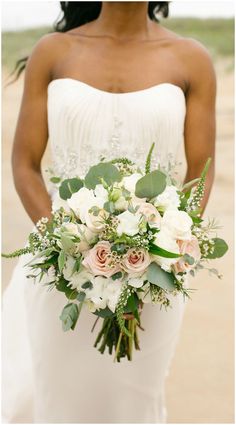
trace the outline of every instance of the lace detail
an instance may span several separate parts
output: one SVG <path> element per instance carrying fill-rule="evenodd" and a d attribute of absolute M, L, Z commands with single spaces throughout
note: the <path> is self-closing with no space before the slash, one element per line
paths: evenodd
<path fill-rule="evenodd" d="M 61 177 L 66 178 L 76 175 L 78 170 L 78 153 L 68 147 L 64 149 L 63 150 L 60 146 L 56 145 L 53 152 L 53 170 L 54 174 Z"/>

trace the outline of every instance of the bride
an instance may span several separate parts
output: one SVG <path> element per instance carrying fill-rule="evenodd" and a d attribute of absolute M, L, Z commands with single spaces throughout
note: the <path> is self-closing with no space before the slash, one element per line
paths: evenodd
<path fill-rule="evenodd" d="M 187 164 L 186 181 L 199 176 L 208 157 L 214 158 L 215 130 L 215 104 L 216 82 L 213 65 L 206 49 L 194 39 L 182 37 L 166 29 L 155 18 L 156 10 L 168 16 L 168 2 L 61 2 L 63 17 L 57 24 L 54 32 L 46 35 L 38 41 L 26 63 L 23 96 L 14 141 L 12 160 L 15 185 L 26 211 L 35 224 L 42 216 L 50 217 L 52 201 L 42 177 L 40 164 L 48 139 L 50 143 L 55 174 L 65 177 L 85 173 L 89 166 L 102 157 L 126 156 L 141 163 L 152 142 L 156 142 L 154 155 L 156 163 L 160 162 L 164 165 L 175 160 L 180 144 L 184 142 Z M 146 331 L 140 334 L 141 351 L 136 353 L 132 362 L 125 361 L 115 365 L 108 355 L 101 356 L 93 346 L 94 336 L 90 331 L 95 319 L 90 312 L 82 311 L 79 323 L 74 332 L 63 332 L 58 318 L 65 302 L 63 293 L 48 291 L 40 285 L 35 285 L 26 277 L 24 256 L 18 263 L 3 299 L 3 423 L 162 423 L 167 420 L 164 397 L 165 378 L 174 352 L 184 311 L 183 297 L 174 297 L 172 309 L 165 311 L 156 306 L 146 305 L 142 314 L 142 323 Z M 205 197 L 202 202 L 202 208 L 206 206 L 214 178 L 214 159 L 208 174 Z"/>

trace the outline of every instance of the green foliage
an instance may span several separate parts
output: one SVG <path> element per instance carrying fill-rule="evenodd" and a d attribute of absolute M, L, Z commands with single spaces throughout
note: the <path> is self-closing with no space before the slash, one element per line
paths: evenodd
<path fill-rule="evenodd" d="M 227 244 L 223 239 L 217 238 L 213 238 L 214 244 L 214 249 L 212 254 L 208 253 L 207 258 L 210 259 L 214 259 L 222 257 L 226 253 L 228 249 L 228 245 Z"/>
<path fill-rule="evenodd" d="M 154 262 L 152 262 L 149 266 L 147 272 L 147 280 L 151 283 L 160 287 L 165 290 L 172 291 L 175 289 L 175 278 L 173 274 L 165 271 L 158 265 Z"/>
<path fill-rule="evenodd" d="M 145 164 L 145 174 L 146 174 L 150 173 L 151 169 L 151 160 L 152 154 L 155 144 L 154 142 L 151 146 L 151 147 L 147 156 L 147 158 Z"/>
<path fill-rule="evenodd" d="M 193 265 L 194 263 L 194 258 L 188 254 L 184 254 L 183 258 L 185 262 L 189 264 L 189 265 Z"/>
<path fill-rule="evenodd" d="M 85 186 L 89 189 L 94 189 L 97 184 L 101 184 L 103 180 L 107 185 L 111 185 L 115 182 L 119 182 L 122 178 L 121 174 L 120 173 L 116 167 L 112 164 L 107 162 L 108 163 L 99 163 L 99 164 L 92 167 L 90 169 L 85 177 Z"/>
<path fill-rule="evenodd" d="M 120 295 L 116 308 L 116 316 L 119 327 L 121 332 L 125 334 L 130 337 L 131 336 L 128 330 L 126 329 L 125 324 L 124 313 L 127 302 L 133 290 L 134 289 L 128 286 L 129 285 L 124 285 L 124 286 Z"/>
<path fill-rule="evenodd" d="M 114 314 L 107 306 L 106 308 L 101 310 L 97 310 L 93 313 L 97 316 L 102 318 L 113 317 L 115 316 L 115 312 Z"/>
<path fill-rule="evenodd" d="M 69 303 L 64 307 L 60 316 L 60 318 L 62 322 L 62 326 L 64 331 L 67 331 L 71 329 L 74 330 L 76 324 L 79 316 L 79 312 L 77 304 L 73 303 Z"/>
<path fill-rule="evenodd" d="M 62 273 L 63 269 L 65 265 L 66 258 L 65 253 L 63 250 L 61 250 L 58 257 L 58 265 L 60 273 Z"/>
<path fill-rule="evenodd" d="M 12 258 L 19 257 L 26 254 L 31 253 L 31 251 L 30 247 L 25 247 L 27 248 L 20 249 L 8 254 L 1 253 L 3 254 L 0 255 L 4 258 Z"/>
<path fill-rule="evenodd" d="M 71 198 L 72 194 L 77 192 L 82 188 L 84 184 L 82 180 L 78 178 L 74 178 L 70 179 L 67 179 L 62 182 L 59 188 L 59 192 L 60 196 L 63 200 L 67 200 L 67 199 Z"/>
<path fill-rule="evenodd" d="M 62 277 L 60 277 L 58 282 L 57 283 L 56 287 L 58 291 L 63 292 L 67 298 L 71 300 L 72 299 L 76 299 L 78 293 L 76 289 L 73 289 L 68 286 L 68 281 L 66 280 Z"/>
<path fill-rule="evenodd" d="M 180 256 L 179 254 L 170 252 L 158 246 L 153 243 L 150 243 L 149 248 L 149 252 L 155 255 L 156 255 L 167 258 L 179 258 Z"/>
<path fill-rule="evenodd" d="M 160 171 L 159 170 L 155 170 L 141 178 L 137 181 L 135 191 L 135 195 L 140 198 L 149 198 L 149 199 L 153 198 L 157 196 L 163 192 L 166 186 L 166 175 Z"/>

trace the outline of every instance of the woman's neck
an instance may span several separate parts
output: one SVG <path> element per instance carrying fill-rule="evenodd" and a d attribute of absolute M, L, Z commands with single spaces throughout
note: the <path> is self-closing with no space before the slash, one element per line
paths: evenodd
<path fill-rule="evenodd" d="M 148 2 L 128 2 L 102 2 L 102 8 L 99 16 L 96 20 L 96 29 L 109 36 L 120 40 L 135 39 L 148 39 L 153 22 L 151 20 L 148 15 Z"/>

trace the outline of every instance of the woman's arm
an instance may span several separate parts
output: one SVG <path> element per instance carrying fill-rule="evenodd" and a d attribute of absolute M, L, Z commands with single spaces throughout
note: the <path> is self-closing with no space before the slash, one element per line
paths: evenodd
<path fill-rule="evenodd" d="M 186 50 L 187 54 L 188 79 L 189 83 L 186 99 L 187 109 L 185 123 L 185 151 L 187 163 L 187 172 L 185 178 L 185 182 L 200 176 L 207 159 L 211 156 L 212 160 L 207 176 L 205 195 L 202 201 L 201 206 L 204 210 L 207 204 L 211 190 L 214 178 L 215 162 L 215 140 L 216 126 L 215 111 L 216 89 L 216 80 L 215 71 L 209 54 L 204 47 L 197 42 L 189 40 L 188 45 Z"/>
<path fill-rule="evenodd" d="M 25 71 L 24 88 L 14 139 L 12 158 L 13 173 L 15 186 L 21 200 L 28 214 L 35 224 L 42 216 L 50 217 L 51 213 L 51 201 L 44 183 L 41 172 L 41 160 L 47 144 L 48 136 L 47 113 L 47 86 L 51 79 L 51 70 L 54 59 L 53 40 L 54 35 L 50 34 L 41 38 L 37 44 L 28 60 Z"/>

